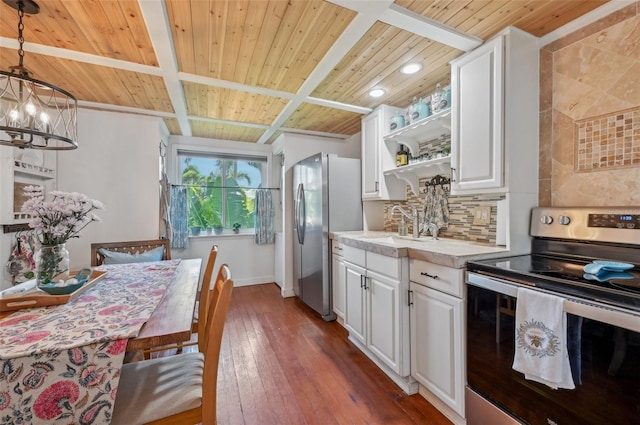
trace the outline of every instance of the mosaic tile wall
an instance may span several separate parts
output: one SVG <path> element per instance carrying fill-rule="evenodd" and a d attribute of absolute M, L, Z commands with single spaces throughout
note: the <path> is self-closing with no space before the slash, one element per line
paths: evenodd
<path fill-rule="evenodd" d="M 577 148 L 576 153 L 576 171 L 582 172 L 600 169 L 633 166 L 640 165 L 640 108 L 593 118 L 576 121 Z"/>
<path fill-rule="evenodd" d="M 595 22 L 542 47 L 540 51 L 540 135 L 539 206 L 583 206 L 640 205 L 640 162 L 632 163 L 640 153 L 638 141 L 640 129 L 636 126 L 640 120 L 638 113 L 640 106 L 640 51 L 638 47 L 640 38 L 640 1 L 630 1 L 628 5 Z M 616 135 L 610 134 L 607 127 L 606 152 L 602 140 L 597 148 L 592 144 L 589 153 L 586 138 L 587 122 L 591 123 L 592 132 L 595 121 L 611 116 Z M 629 140 L 624 127 L 631 124 L 632 135 L 631 158 L 625 157 Z M 585 123 L 584 148 L 578 147 L 579 131 L 578 124 Z M 635 111 L 629 124 L 625 116 L 629 111 Z M 622 135 L 618 134 L 618 127 L 622 127 Z"/>

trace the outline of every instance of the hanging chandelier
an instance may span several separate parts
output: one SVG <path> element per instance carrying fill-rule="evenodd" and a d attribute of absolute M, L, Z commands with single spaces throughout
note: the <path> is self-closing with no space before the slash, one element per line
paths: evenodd
<path fill-rule="evenodd" d="M 0 71 L 0 144 L 23 148 L 54 150 L 69 150 L 77 148 L 77 99 L 68 92 L 45 82 L 31 78 L 30 73 L 23 65 L 24 54 L 23 19 L 24 14 L 38 14 L 39 6 L 31 0 L 2 0 L 7 4 L 18 11 L 19 65 L 9 67 L 10 72 Z"/>

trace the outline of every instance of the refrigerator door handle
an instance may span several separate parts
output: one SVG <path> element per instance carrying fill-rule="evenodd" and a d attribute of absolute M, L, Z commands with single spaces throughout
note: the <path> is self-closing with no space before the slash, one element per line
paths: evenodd
<path fill-rule="evenodd" d="M 294 205 L 294 209 L 295 223 L 297 232 L 297 236 L 299 244 L 304 244 L 304 213 L 302 213 L 302 204 L 304 201 L 304 193 L 303 184 L 299 182 L 298 186 Z"/>
<path fill-rule="evenodd" d="M 301 232 L 299 232 L 299 239 L 301 234 L 301 239 L 300 243 L 304 245 L 306 230 L 306 219 L 307 215 L 306 210 L 306 201 L 305 196 L 304 185 L 300 184 L 301 195 L 300 198 L 300 218 Z"/>

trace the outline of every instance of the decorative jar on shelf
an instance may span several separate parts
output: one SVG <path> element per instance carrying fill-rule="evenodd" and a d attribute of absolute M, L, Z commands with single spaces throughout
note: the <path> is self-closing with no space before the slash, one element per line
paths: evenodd
<path fill-rule="evenodd" d="M 37 285 L 42 285 L 61 280 L 65 280 L 69 279 L 69 253 L 64 244 L 57 245 L 43 245 L 35 251 L 35 272 Z"/>

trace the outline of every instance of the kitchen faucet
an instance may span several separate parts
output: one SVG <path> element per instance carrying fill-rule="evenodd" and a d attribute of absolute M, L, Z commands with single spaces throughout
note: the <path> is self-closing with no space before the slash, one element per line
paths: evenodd
<path fill-rule="evenodd" d="M 417 207 L 412 207 L 412 213 L 410 216 L 400 205 L 394 205 L 391 210 L 391 216 L 393 217 L 395 211 L 400 211 L 404 216 L 412 221 L 413 232 L 412 235 L 413 238 L 419 238 L 420 231 L 419 220 L 419 215 Z"/>

